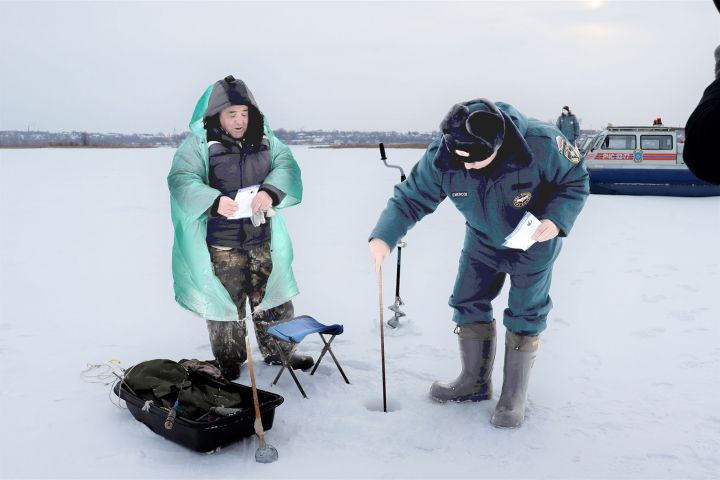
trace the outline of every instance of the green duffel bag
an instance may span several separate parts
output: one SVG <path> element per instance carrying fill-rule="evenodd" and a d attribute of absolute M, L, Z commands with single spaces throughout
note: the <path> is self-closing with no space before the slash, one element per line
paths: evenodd
<path fill-rule="evenodd" d="M 166 359 L 156 359 L 140 363 L 128 369 L 122 381 L 136 396 L 143 400 L 168 409 L 175 408 L 179 416 L 192 420 L 198 420 L 219 407 L 227 409 L 243 409 L 243 400 L 235 385 L 223 378 L 218 369 L 210 363 L 196 360 L 181 360 L 180 363 Z"/>

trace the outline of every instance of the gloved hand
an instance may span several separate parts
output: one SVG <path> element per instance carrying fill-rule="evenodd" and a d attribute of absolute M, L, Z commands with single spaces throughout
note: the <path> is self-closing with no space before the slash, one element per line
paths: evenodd
<path fill-rule="evenodd" d="M 266 211 L 260 210 L 252 215 L 251 219 L 253 226 L 258 227 L 261 225 L 266 223 L 266 218 L 272 218 L 275 214 L 274 209 L 270 208 Z"/>
<path fill-rule="evenodd" d="M 381 266 L 384 260 L 390 252 L 389 246 L 382 240 L 378 238 L 373 238 L 369 243 L 370 255 L 375 267 L 376 272 L 379 272 Z"/>
<path fill-rule="evenodd" d="M 266 223 L 264 212 L 261 210 L 258 211 L 253 213 L 251 217 L 251 221 L 254 227 L 258 227 L 261 225 Z"/>

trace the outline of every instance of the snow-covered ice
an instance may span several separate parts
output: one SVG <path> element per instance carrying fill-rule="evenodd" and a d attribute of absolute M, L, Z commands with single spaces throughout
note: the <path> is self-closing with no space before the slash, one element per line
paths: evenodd
<path fill-rule="evenodd" d="M 305 184 L 304 202 L 285 212 L 296 252 L 295 270 L 302 293 L 295 301 L 297 314 L 311 314 L 324 323 L 343 323 L 347 331 L 332 345 L 352 384 L 346 385 L 328 358 L 314 376 L 298 373 L 310 399 L 303 399 L 286 373 L 276 388 L 269 385 L 278 367 L 256 366 L 259 387 L 285 396 L 266 439 L 279 450 L 280 461 L 269 465 L 255 463 L 256 438 L 249 438 L 211 455 L 193 452 L 159 437 L 109 401 L 109 387 L 83 382 L 79 374 L 87 365 L 117 358 L 126 366 L 152 358 L 211 358 L 204 321 L 174 304 L 170 266 L 172 234 L 166 180 L 173 149 L 49 149 L 0 151 L 0 412 L 0 477 L 5 478 L 646 478 L 720 478 L 720 310 L 718 306 L 720 199 L 591 196 L 555 267 L 552 294 L 554 304 L 532 376 L 528 416 L 521 430 L 494 430 L 487 422 L 497 399 L 477 404 L 436 404 L 427 397 L 432 380 L 454 378 L 460 368 L 448 299 L 455 277 L 464 228 L 462 218 L 447 201 L 409 233 L 403 256 L 403 297 L 408 315 L 398 331 L 386 329 L 388 394 L 392 413 L 380 413 L 381 397 L 377 281 L 367 250 L 367 237 L 397 180 L 397 172 L 382 167 L 377 150 L 325 150 L 293 147 Z M 409 167 L 422 155 L 419 150 L 388 150 L 390 161 Z M 384 304 L 393 302 L 394 256 L 385 264 Z M 315 355 L 322 349 L 319 338 L 307 338 L 300 350 Z M 499 345 L 494 380 L 497 392 L 502 382 L 502 349 Z M 494 304 L 499 319 L 507 298 L 507 287 Z M 240 381 L 249 382 L 246 369 Z"/>

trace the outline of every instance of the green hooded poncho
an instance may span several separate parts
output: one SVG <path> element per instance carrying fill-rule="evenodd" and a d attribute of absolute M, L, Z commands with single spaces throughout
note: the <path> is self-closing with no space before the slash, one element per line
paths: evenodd
<path fill-rule="evenodd" d="M 176 302 L 205 319 L 220 321 L 234 321 L 239 319 L 238 311 L 228 292 L 213 272 L 206 239 L 208 210 L 221 192 L 209 186 L 208 175 L 209 170 L 207 136 L 203 120 L 214 85 L 209 87 L 198 101 L 189 126 L 191 134 L 181 144 L 175 154 L 167 180 L 170 192 L 171 216 L 174 229 L 174 241 L 172 253 L 172 267 Z M 286 194 L 282 202 L 275 207 L 276 215 L 270 219 L 272 271 L 267 283 L 265 295 L 258 309 L 267 310 L 288 301 L 299 293 L 292 270 L 293 250 L 281 210 L 299 203 L 302 197 L 302 186 L 300 170 L 289 148 L 274 136 L 266 121 L 264 125 L 264 133 L 270 141 L 271 169 L 263 183 L 274 186 Z"/>

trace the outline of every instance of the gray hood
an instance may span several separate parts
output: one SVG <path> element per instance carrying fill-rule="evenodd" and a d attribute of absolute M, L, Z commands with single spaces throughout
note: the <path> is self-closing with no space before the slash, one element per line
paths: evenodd
<path fill-rule="evenodd" d="M 207 108 L 204 114 L 204 119 L 220 113 L 224 109 L 233 105 L 246 105 L 255 107 L 259 112 L 260 110 L 252 93 L 247 86 L 242 80 L 236 79 L 231 75 L 215 83 L 209 99 Z"/>

